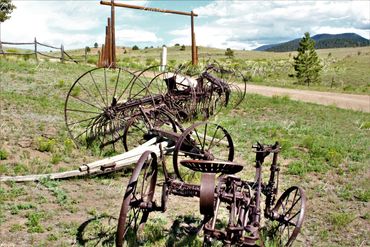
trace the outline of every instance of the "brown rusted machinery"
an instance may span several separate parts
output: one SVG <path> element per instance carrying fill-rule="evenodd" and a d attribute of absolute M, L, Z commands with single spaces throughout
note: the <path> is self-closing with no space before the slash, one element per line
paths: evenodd
<path fill-rule="evenodd" d="M 116 236 L 116 245 L 121 246 L 125 243 L 129 246 L 136 246 L 151 213 L 156 211 L 165 212 L 167 200 L 170 195 L 189 197 L 199 197 L 200 212 L 203 216 L 202 222 L 196 229 L 196 233 L 203 233 L 204 239 L 204 246 L 208 246 L 215 241 L 219 241 L 225 246 L 263 246 L 263 240 L 260 233 L 263 224 L 269 224 L 269 231 L 274 238 L 278 246 L 291 246 L 299 233 L 304 219 L 306 204 L 306 197 L 304 192 L 300 187 L 294 186 L 288 189 L 277 199 L 279 183 L 279 175 L 278 154 L 280 150 L 279 144 L 269 145 L 258 144 L 254 147 L 256 154 L 255 166 L 256 170 L 254 181 L 245 181 L 234 175 L 243 169 L 242 165 L 234 163 L 234 148 L 231 136 L 224 128 L 218 125 L 205 122 L 197 123 L 185 130 L 179 126 L 173 131 L 164 130 L 154 126 L 154 119 L 150 119 L 144 111 L 142 120 L 147 122 L 148 128 L 137 136 L 130 135 L 131 139 L 149 139 L 156 138 L 161 141 L 166 140 L 173 148 L 172 161 L 173 167 L 166 167 L 166 160 L 163 154 L 159 156 L 149 151 L 143 153 L 134 170 L 124 195 L 119 218 Z M 265 158 L 272 153 L 272 161 L 270 167 L 270 176 L 267 183 L 263 182 L 262 175 L 262 168 Z M 165 178 L 163 184 L 158 184 L 157 177 L 161 170 Z M 158 186 L 162 189 L 160 197 L 156 199 L 155 191 Z M 262 201 L 264 195 L 265 207 L 261 207 Z M 181 134 L 175 131 L 180 129 Z"/>
<path fill-rule="evenodd" d="M 172 126 L 174 121 L 182 122 L 201 117 L 206 118 L 215 114 L 228 105 L 237 106 L 245 97 L 246 79 L 241 73 L 231 70 L 227 70 L 215 65 L 208 65 L 197 77 L 184 76 L 185 68 L 160 72 L 159 66 L 153 66 L 141 71 L 136 72 L 121 68 L 114 70 L 103 68 L 96 68 L 87 72 L 75 81 L 69 91 L 65 103 L 65 120 L 68 132 L 77 145 L 97 146 L 100 148 L 111 147 L 118 152 L 127 151 L 128 149 L 125 137 L 130 127 L 140 128 L 136 121 L 143 117 L 142 112 L 146 112 L 150 118 L 156 119 L 155 126 Z M 141 124 L 146 123 L 141 120 Z"/>

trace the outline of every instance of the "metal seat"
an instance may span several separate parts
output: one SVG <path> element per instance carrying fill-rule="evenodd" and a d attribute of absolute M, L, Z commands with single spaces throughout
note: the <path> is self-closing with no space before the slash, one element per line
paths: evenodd
<path fill-rule="evenodd" d="M 194 171 L 197 171 L 205 173 L 217 173 L 230 174 L 234 174 L 242 170 L 243 166 L 239 164 L 232 162 L 228 161 L 206 160 L 181 160 L 180 164 Z"/>

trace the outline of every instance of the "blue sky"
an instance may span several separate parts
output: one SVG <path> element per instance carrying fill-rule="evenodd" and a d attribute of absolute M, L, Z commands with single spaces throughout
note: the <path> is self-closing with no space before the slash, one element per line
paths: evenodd
<path fill-rule="evenodd" d="M 131 4 L 184 11 L 194 10 L 197 14 L 195 31 L 198 45 L 223 48 L 229 47 L 235 49 L 252 49 L 261 45 L 281 42 L 300 37 L 308 30 L 312 35 L 320 33 L 333 33 L 354 32 L 368 39 L 370 38 L 370 1 L 234 1 L 230 0 L 204 1 L 166 0 L 138 1 L 119 1 Z M 17 8 L 13 13 L 11 19 L 1 24 L 2 41 L 25 42 L 32 41 L 35 36 L 39 41 L 53 45 L 58 46 L 62 43 L 68 49 L 91 46 L 96 42 L 103 43 L 104 39 L 106 20 L 110 13 L 110 7 L 100 5 L 99 1 L 93 0 L 83 1 L 13 1 Z M 172 45 L 176 43 L 190 45 L 190 17 L 119 8 L 116 9 L 116 36 L 118 45 L 131 46 L 135 44 L 141 47 L 150 46 Z"/>

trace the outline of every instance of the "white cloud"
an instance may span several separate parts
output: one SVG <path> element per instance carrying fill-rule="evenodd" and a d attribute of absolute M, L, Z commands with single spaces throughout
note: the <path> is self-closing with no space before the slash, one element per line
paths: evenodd
<path fill-rule="evenodd" d="M 334 33 L 355 32 L 366 38 L 370 38 L 370 1 L 337 1 L 333 2 L 321 1 L 312 2 L 304 1 L 227 1 L 223 1 L 215 1 L 205 6 L 195 9 L 195 13 L 199 14 L 199 22 L 206 23 L 196 25 L 197 44 L 207 46 L 239 48 L 244 48 L 248 49 L 256 47 L 260 45 L 286 41 L 303 36 L 304 32 L 309 31 L 312 35 L 324 32 L 334 34 Z M 184 28 L 170 32 L 176 36 L 171 43 L 181 43 L 190 44 L 190 31 Z"/>
<path fill-rule="evenodd" d="M 148 31 L 140 29 L 135 29 L 124 28 L 116 30 L 116 35 L 117 43 L 121 41 L 124 42 L 157 42 L 162 41 L 162 39 L 157 37 L 155 33 L 153 32 Z"/>
<path fill-rule="evenodd" d="M 107 18 L 110 17 L 110 6 L 101 6 L 98 0 L 92 1 L 13 1 L 17 8 L 13 12 L 10 19 L 1 24 L 1 40 L 13 42 L 32 42 L 35 36 L 39 42 L 59 47 L 63 43 L 66 49 L 79 48 L 87 46 L 92 46 L 96 41 L 100 44 L 104 43 L 105 29 L 107 22 Z M 125 10 L 125 20 L 136 20 L 141 17 L 136 15 L 130 10 Z M 131 3 L 142 5 L 148 3 L 145 1 L 136 1 Z M 118 22 L 120 18 L 120 9 L 116 8 Z M 145 34 L 152 38 L 153 35 L 144 32 Z M 144 36 L 138 29 L 139 35 Z M 129 29 L 129 35 L 133 36 Z"/>

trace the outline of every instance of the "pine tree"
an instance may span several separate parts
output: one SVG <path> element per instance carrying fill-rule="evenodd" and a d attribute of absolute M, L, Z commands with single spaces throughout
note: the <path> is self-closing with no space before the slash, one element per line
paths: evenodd
<path fill-rule="evenodd" d="M 300 41 L 298 49 L 298 55 L 294 57 L 294 68 L 296 72 L 296 76 L 299 84 L 305 84 L 309 86 L 314 83 L 321 83 L 320 76 L 320 72 L 322 68 L 319 58 L 314 48 L 315 44 L 315 40 L 311 39 L 310 35 L 307 31 L 304 37 Z"/>
<path fill-rule="evenodd" d="M 12 4 L 11 0 L 0 0 L 0 39 L 1 41 L 1 23 L 5 22 L 8 18 L 9 19 L 12 12 L 16 7 L 14 4 Z M 1 51 L 2 49 L 2 45 L 0 41 L 0 49 Z"/>

